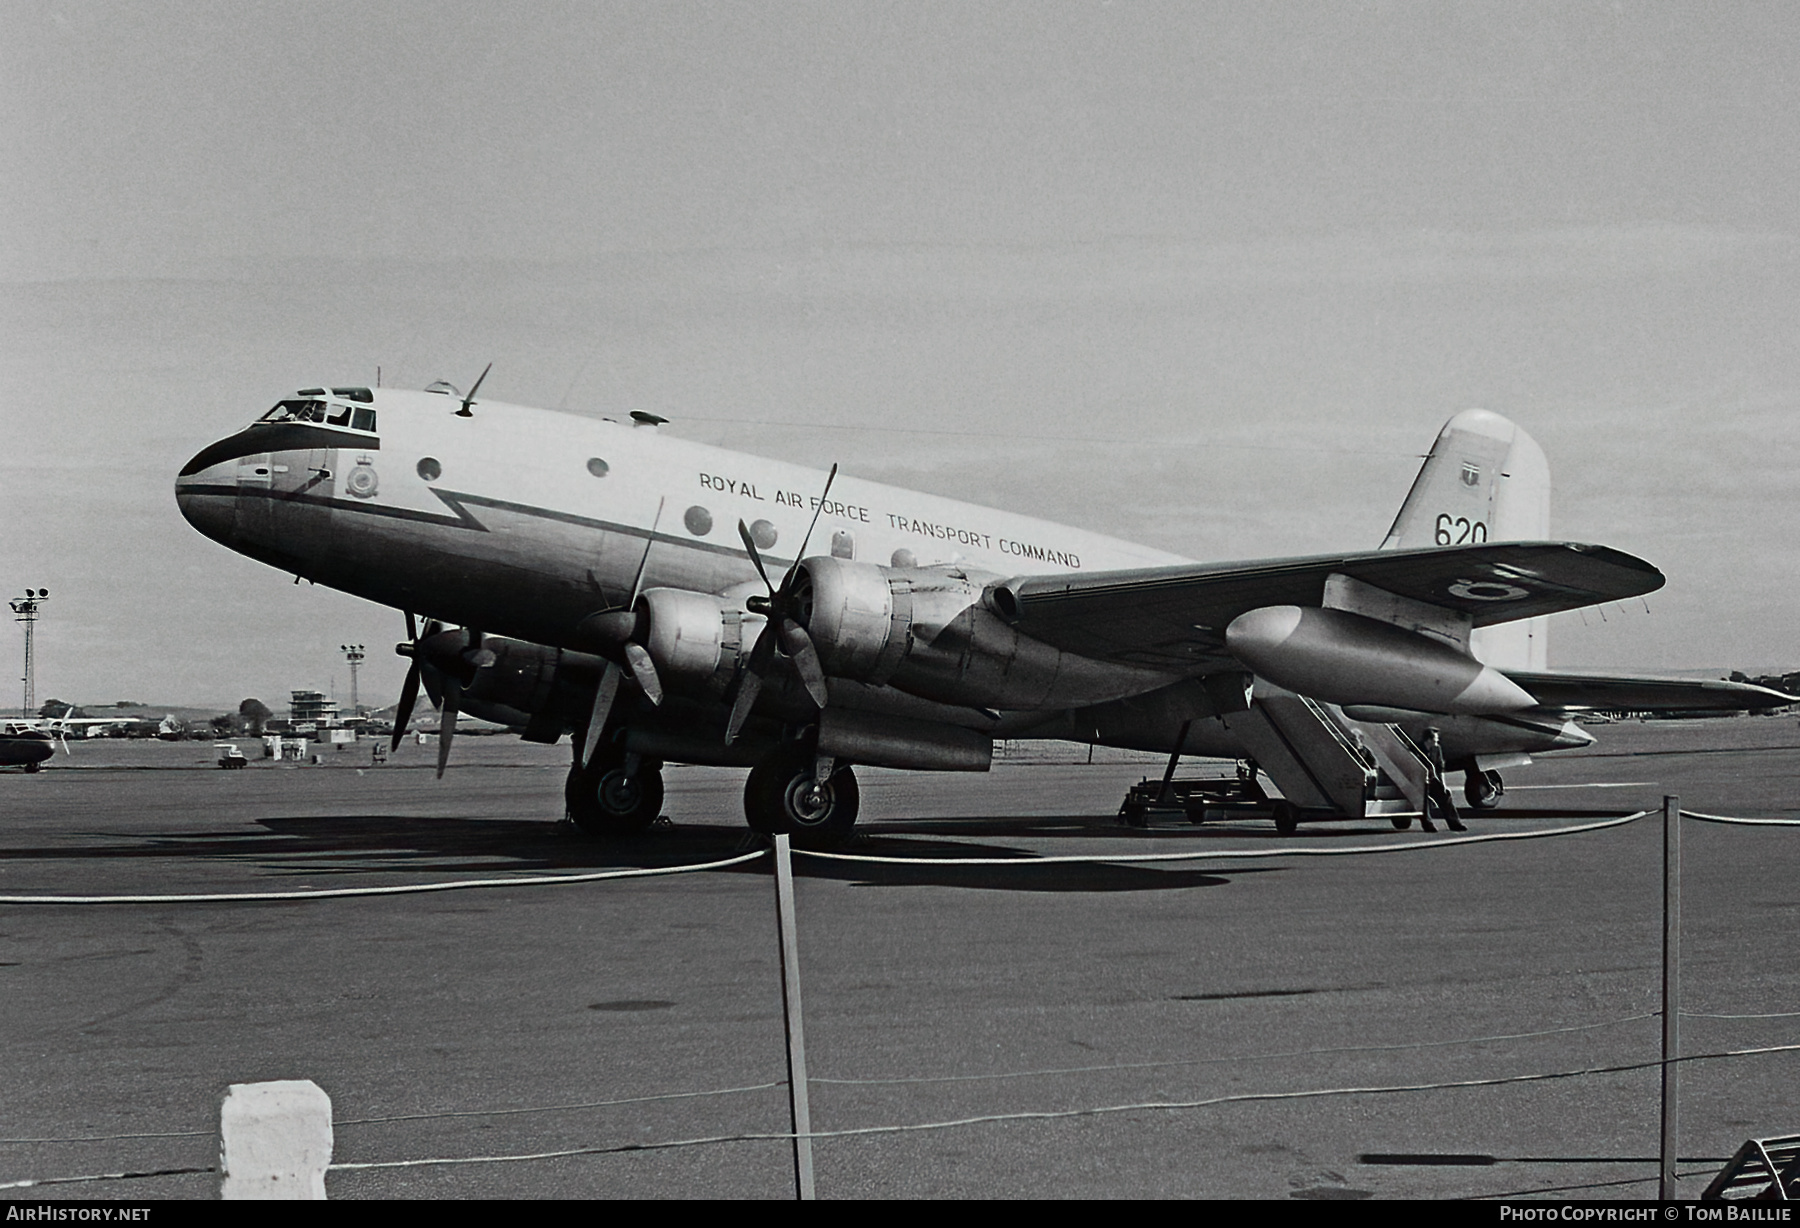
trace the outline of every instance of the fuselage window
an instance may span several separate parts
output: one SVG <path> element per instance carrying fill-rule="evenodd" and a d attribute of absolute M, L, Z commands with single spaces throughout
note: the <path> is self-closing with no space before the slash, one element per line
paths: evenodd
<path fill-rule="evenodd" d="M 607 476 L 610 468 L 607 462 L 603 458 L 594 457 L 587 460 L 586 467 L 589 473 L 597 478 Z"/>
<path fill-rule="evenodd" d="M 704 536 L 712 530 L 713 524 L 712 514 L 705 508 L 695 504 L 687 510 L 684 516 L 684 522 L 689 532 L 696 536 Z"/>
<path fill-rule="evenodd" d="M 778 533 L 774 525 L 766 519 L 758 519 L 749 526 L 749 530 L 752 541 L 761 549 L 766 550 L 772 548 L 778 540 Z"/>
<path fill-rule="evenodd" d="M 833 533 L 831 548 L 831 556 L 851 561 L 854 557 L 855 547 L 854 536 L 848 531 L 840 530 Z"/>
<path fill-rule="evenodd" d="M 439 461 L 431 457 L 425 457 L 418 461 L 416 468 L 420 477 L 428 482 L 437 480 L 441 475 L 442 470 Z"/>
<path fill-rule="evenodd" d="M 357 406 L 354 410 L 352 418 L 352 426 L 355 430 L 373 433 L 377 430 L 376 424 L 377 420 L 376 411 L 365 406 Z"/>

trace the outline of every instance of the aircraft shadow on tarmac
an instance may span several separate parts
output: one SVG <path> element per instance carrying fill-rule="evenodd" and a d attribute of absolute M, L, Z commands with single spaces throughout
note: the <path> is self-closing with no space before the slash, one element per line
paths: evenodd
<path fill-rule="evenodd" d="M 735 826 L 662 823 L 639 835 L 602 841 L 584 837 L 569 825 L 463 816 L 333 815 L 262 818 L 259 832 L 157 833 L 87 845 L 8 849 L 0 860 L 196 859 L 251 863 L 275 877 L 387 874 L 446 876 L 506 872 L 577 872 L 615 868 L 664 867 L 719 860 L 753 849 L 758 838 Z M 869 886 L 937 886 L 1031 892 L 1099 892 L 1168 890 L 1225 885 L 1241 877 L 1278 871 L 1279 866 L 1210 868 L 1113 862 L 1042 865 L 1037 857 L 1075 851 L 1092 839 L 1130 846 L 1142 843 L 1145 852 L 1177 852 L 1180 845 L 1201 840 L 1243 848 L 1345 840 L 1418 839 L 1419 831 L 1397 832 L 1387 823 L 1352 822 L 1314 825 L 1286 837 L 1255 821 L 1193 826 L 1175 819 L 1147 829 L 1123 827 L 1115 816 L 1071 815 L 876 821 L 865 825 L 843 852 L 888 857 L 1017 859 L 1017 866 L 922 865 L 842 861 L 796 856 L 796 874 Z M 1622 816 L 1624 810 L 1506 810 L 1478 817 L 1476 829 L 1495 818 L 1587 820 Z M 767 874 L 767 861 L 748 863 L 735 872 Z"/>

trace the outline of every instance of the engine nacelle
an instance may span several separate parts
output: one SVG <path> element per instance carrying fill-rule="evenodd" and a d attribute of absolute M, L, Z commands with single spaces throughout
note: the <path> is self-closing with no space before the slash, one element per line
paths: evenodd
<path fill-rule="evenodd" d="M 442 705 L 444 676 L 454 676 L 461 685 L 460 707 L 474 716 L 522 729 L 527 740 L 551 742 L 585 709 L 581 697 L 595 682 L 603 665 L 600 657 L 504 637 L 484 636 L 478 641 L 467 629 L 455 628 L 436 632 L 420 641 L 415 651 L 427 667 L 422 681 L 433 702 Z"/>
<path fill-rule="evenodd" d="M 420 653 L 435 670 L 459 677 L 464 699 L 532 714 L 547 706 L 565 657 L 593 669 L 599 664 L 594 658 L 524 641 L 494 636 L 476 638 L 466 629 L 454 628 L 435 633 L 420 642 Z M 477 651 L 492 660 L 484 665 L 470 659 Z"/>
<path fill-rule="evenodd" d="M 801 560 L 797 585 L 799 621 L 807 628 L 826 674 L 884 686 L 943 703 L 1006 709 L 1055 709 L 1102 702 L 1151 689 L 1169 680 L 1151 671 L 1101 662 L 1066 652 L 1022 634 L 992 610 L 985 599 L 993 577 L 976 578 L 961 569 L 900 569 L 821 556 Z"/>
<path fill-rule="evenodd" d="M 637 605 L 641 640 L 665 684 L 722 698 L 736 675 L 740 659 L 748 654 L 765 620 L 718 596 L 672 588 L 651 588 L 640 595 Z"/>
<path fill-rule="evenodd" d="M 1226 629 L 1226 646 L 1237 659 L 1269 681 L 1300 694 L 1333 703 L 1385 707 L 1432 713 L 1480 715 L 1534 708 L 1537 700 L 1505 675 L 1441 641 L 1395 625 L 1340 609 L 1271 605 L 1240 615 Z"/>

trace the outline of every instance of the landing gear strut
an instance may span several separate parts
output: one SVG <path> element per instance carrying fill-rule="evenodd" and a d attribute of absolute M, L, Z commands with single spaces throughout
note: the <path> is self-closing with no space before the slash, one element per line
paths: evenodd
<path fill-rule="evenodd" d="M 644 830 L 659 816 L 665 792 L 660 761 L 643 759 L 609 746 L 602 746 L 591 765 L 573 764 L 565 783 L 565 800 L 568 817 L 586 834 L 597 836 L 629 835 Z M 579 755 L 580 742 L 575 743 Z"/>
<path fill-rule="evenodd" d="M 818 757 L 800 746 L 785 745 L 772 752 L 751 770 L 745 787 L 744 802 L 747 821 L 752 830 L 765 834 L 790 834 L 803 847 L 826 848 L 842 844 L 849 836 L 860 808 L 857 784 L 849 767 L 828 764 L 823 780 L 817 779 Z"/>

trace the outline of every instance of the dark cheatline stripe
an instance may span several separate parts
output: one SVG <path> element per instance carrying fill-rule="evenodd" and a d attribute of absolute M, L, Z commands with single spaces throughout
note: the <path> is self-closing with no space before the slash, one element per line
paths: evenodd
<path fill-rule="evenodd" d="M 190 476 L 216 464 L 258 453 L 340 446 L 379 451 L 380 442 L 378 437 L 302 423 L 259 423 L 206 447 L 192 458 L 181 470 L 179 476 Z"/>

